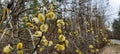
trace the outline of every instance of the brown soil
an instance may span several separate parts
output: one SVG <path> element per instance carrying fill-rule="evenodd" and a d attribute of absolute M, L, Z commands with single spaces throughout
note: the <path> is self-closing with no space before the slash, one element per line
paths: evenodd
<path fill-rule="evenodd" d="M 120 54 L 120 45 L 109 45 L 111 46 L 106 46 L 102 49 L 101 50 L 100 54 Z"/>

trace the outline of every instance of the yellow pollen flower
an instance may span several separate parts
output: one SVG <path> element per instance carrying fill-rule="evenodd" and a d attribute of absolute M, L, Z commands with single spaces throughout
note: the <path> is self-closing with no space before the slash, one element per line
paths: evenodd
<path fill-rule="evenodd" d="M 59 23 L 58 22 L 57 27 L 61 28 L 63 26 Z"/>
<path fill-rule="evenodd" d="M 39 49 L 40 53 L 41 52 L 45 49 L 41 47 Z"/>
<path fill-rule="evenodd" d="M 29 22 L 27 22 L 26 25 L 28 27 L 33 27 L 33 24 Z"/>
<path fill-rule="evenodd" d="M 48 40 L 44 37 L 46 36 L 42 36 L 42 38 L 41 42 L 44 46 L 48 46 Z"/>
<path fill-rule="evenodd" d="M 38 20 L 42 23 L 46 22 L 45 21 L 45 16 L 41 13 L 39 13 L 37 17 L 38 17 Z"/>
<path fill-rule="evenodd" d="M 82 54 L 82 52 L 81 51 L 77 49 L 77 50 L 74 51 L 78 54 Z"/>
<path fill-rule="evenodd" d="M 32 17 L 32 21 L 37 24 L 39 23 L 39 22 L 38 18 L 34 17 L 33 19 Z"/>
<path fill-rule="evenodd" d="M 78 36 L 78 31 L 77 30 L 74 32 L 75 36 Z"/>
<path fill-rule="evenodd" d="M 89 48 L 94 48 L 93 45 L 89 45 Z"/>
<path fill-rule="evenodd" d="M 31 28 L 35 31 L 39 29 L 38 28 L 37 26 L 33 26 L 33 28 Z"/>
<path fill-rule="evenodd" d="M 34 35 L 32 36 L 37 37 L 41 37 L 42 36 L 42 32 L 40 31 L 36 31 Z"/>
<path fill-rule="evenodd" d="M 46 15 L 47 18 L 51 20 L 55 19 L 55 13 L 53 12 L 48 12 Z"/>
<path fill-rule="evenodd" d="M 48 46 L 48 42 L 45 38 L 44 40 L 41 40 L 41 41 L 44 46 Z"/>
<path fill-rule="evenodd" d="M 64 26 L 65 25 L 65 21 L 64 23 L 63 19 L 58 19 L 57 22 L 57 24 L 60 24 Z"/>
<path fill-rule="evenodd" d="M 23 54 L 23 50 L 18 50 L 17 53 L 19 54 Z"/>
<path fill-rule="evenodd" d="M 52 46 L 53 45 L 53 41 L 49 41 L 49 42 L 48 46 Z"/>
<path fill-rule="evenodd" d="M 107 42 L 108 41 L 107 38 L 106 39 L 104 36 L 103 41 Z"/>
<path fill-rule="evenodd" d="M 67 40 L 65 40 L 65 46 L 68 47 L 69 41 Z"/>
<path fill-rule="evenodd" d="M 19 42 L 17 45 L 17 49 L 19 50 L 23 48 L 23 43 Z"/>
<path fill-rule="evenodd" d="M 47 38 L 44 36 L 42 36 L 42 40 L 45 40 Z"/>
<path fill-rule="evenodd" d="M 3 48 L 3 52 L 7 54 L 11 52 L 13 48 L 9 45 L 8 45 Z"/>
<path fill-rule="evenodd" d="M 66 39 L 64 35 L 61 34 L 61 36 L 60 34 L 58 38 L 60 43 L 61 42 L 65 41 L 65 39 Z"/>
<path fill-rule="evenodd" d="M 96 49 L 96 52 L 99 52 L 99 49 Z"/>
<path fill-rule="evenodd" d="M 53 4 L 51 4 L 47 7 L 52 10 L 54 8 Z"/>
<path fill-rule="evenodd" d="M 95 52 L 93 49 L 89 50 L 93 53 Z"/>
<path fill-rule="evenodd" d="M 69 31 L 69 35 L 72 35 L 71 31 L 70 33 Z"/>
<path fill-rule="evenodd" d="M 65 48 L 63 45 L 57 44 L 56 45 L 54 48 L 58 51 L 62 51 L 66 49 Z"/>
<path fill-rule="evenodd" d="M 43 32 L 47 32 L 48 28 L 48 25 L 47 24 L 43 24 L 40 26 L 40 30 Z"/>
<path fill-rule="evenodd" d="M 62 32 L 62 30 L 60 29 L 58 29 L 58 33 L 61 34 Z"/>

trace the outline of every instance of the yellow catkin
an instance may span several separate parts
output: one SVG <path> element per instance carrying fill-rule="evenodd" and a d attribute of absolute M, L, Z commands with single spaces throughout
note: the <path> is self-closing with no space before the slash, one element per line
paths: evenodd
<path fill-rule="evenodd" d="M 58 29 L 58 33 L 61 34 L 62 32 L 62 30 L 60 29 Z"/>
<path fill-rule="evenodd" d="M 29 22 L 27 22 L 26 25 L 28 27 L 33 27 L 33 24 Z"/>
<path fill-rule="evenodd" d="M 62 42 L 66 40 L 65 36 L 62 34 L 61 35 L 60 34 L 58 38 L 60 43 L 61 42 Z"/>
<path fill-rule="evenodd" d="M 48 46 L 48 42 L 45 38 L 44 40 L 41 40 L 41 41 L 44 46 Z"/>
<path fill-rule="evenodd" d="M 78 33 L 79 34 L 77 30 L 76 29 L 74 33 L 76 37 L 77 35 L 78 37 Z"/>
<path fill-rule="evenodd" d="M 41 37 L 42 36 L 42 32 L 40 31 L 36 31 L 35 34 L 32 35 L 35 37 Z"/>
<path fill-rule="evenodd" d="M 53 41 L 49 41 L 49 42 L 48 46 L 52 46 L 53 45 Z"/>
<path fill-rule="evenodd" d="M 39 29 L 38 28 L 37 26 L 33 26 L 33 28 L 31 28 L 35 31 Z"/>
<path fill-rule="evenodd" d="M 12 51 L 13 48 L 9 45 L 5 46 L 3 49 L 3 53 L 8 54 Z"/>
<path fill-rule="evenodd" d="M 76 54 L 82 54 L 82 52 L 81 51 L 77 49 L 76 51 L 75 49 Z"/>
<path fill-rule="evenodd" d="M 48 44 L 49 44 L 47 39 L 44 37 L 46 36 L 42 36 L 41 42 L 44 46 L 48 46 Z"/>
<path fill-rule="evenodd" d="M 33 19 L 32 17 L 32 21 L 37 24 L 39 23 L 39 22 L 38 18 L 34 17 Z"/>
<path fill-rule="evenodd" d="M 65 25 L 65 23 L 63 19 L 58 19 L 57 22 L 57 24 Z"/>
<path fill-rule="evenodd" d="M 48 25 L 47 24 L 43 24 L 40 26 L 40 30 L 43 32 L 47 32 L 48 28 Z"/>
<path fill-rule="evenodd" d="M 39 50 L 41 53 L 44 49 L 45 48 L 39 48 Z"/>
<path fill-rule="evenodd" d="M 19 54 L 23 54 L 23 50 L 18 50 L 17 53 Z"/>
<path fill-rule="evenodd" d="M 99 52 L 99 49 L 96 49 L 96 52 Z"/>
<path fill-rule="evenodd" d="M 17 44 L 17 48 L 18 50 L 23 48 L 23 43 L 20 42 Z"/>
<path fill-rule="evenodd" d="M 23 54 L 23 49 L 22 51 L 23 45 L 22 41 L 21 43 L 20 41 L 17 45 L 17 53 L 19 54 Z"/>
<path fill-rule="evenodd" d="M 55 19 L 55 13 L 53 12 L 48 12 L 46 15 L 47 18 L 51 20 Z"/>
<path fill-rule="evenodd" d="M 39 13 L 37 17 L 38 17 L 38 20 L 42 23 L 46 22 L 45 21 L 45 16 L 41 13 Z"/>
<path fill-rule="evenodd" d="M 94 48 L 93 45 L 89 45 L 89 48 Z"/>
<path fill-rule="evenodd" d="M 95 52 L 93 49 L 89 50 L 93 53 Z"/>
<path fill-rule="evenodd" d="M 54 47 L 57 51 L 61 51 L 65 50 L 65 49 L 64 45 L 58 44 L 57 43 L 55 47 Z"/>
<path fill-rule="evenodd" d="M 47 7 L 52 10 L 53 10 L 54 7 L 53 4 L 51 4 Z"/>
<path fill-rule="evenodd" d="M 65 46 L 68 47 L 69 41 L 67 40 L 65 40 Z"/>

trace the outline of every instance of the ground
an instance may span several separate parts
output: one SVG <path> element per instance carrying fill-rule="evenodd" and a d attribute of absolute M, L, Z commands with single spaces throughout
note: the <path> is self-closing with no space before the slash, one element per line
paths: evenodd
<path fill-rule="evenodd" d="M 113 41 L 113 43 L 116 43 L 114 45 L 109 45 L 109 46 L 107 45 L 107 46 L 105 46 L 103 49 L 102 48 L 100 54 L 120 54 L 120 40 L 112 40 Z M 116 42 L 116 41 L 118 41 Z M 115 41 L 115 42 L 114 42 Z"/>

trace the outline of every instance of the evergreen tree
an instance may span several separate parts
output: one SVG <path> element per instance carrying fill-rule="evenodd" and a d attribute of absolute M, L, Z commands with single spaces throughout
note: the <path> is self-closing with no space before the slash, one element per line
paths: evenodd
<path fill-rule="evenodd" d="M 119 38 L 120 36 L 119 37 L 120 31 L 120 10 L 118 14 L 119 18 L 115 19 L 112 26 L 113 30 L 114 38 Z"/>
<path fill-rule="evenodd" d="M 120 10 L 118 14 L 119 18 L 117 19 L 115 19 L 112 26 L 114 31 L 119 32 L 120 32 Z"/>

